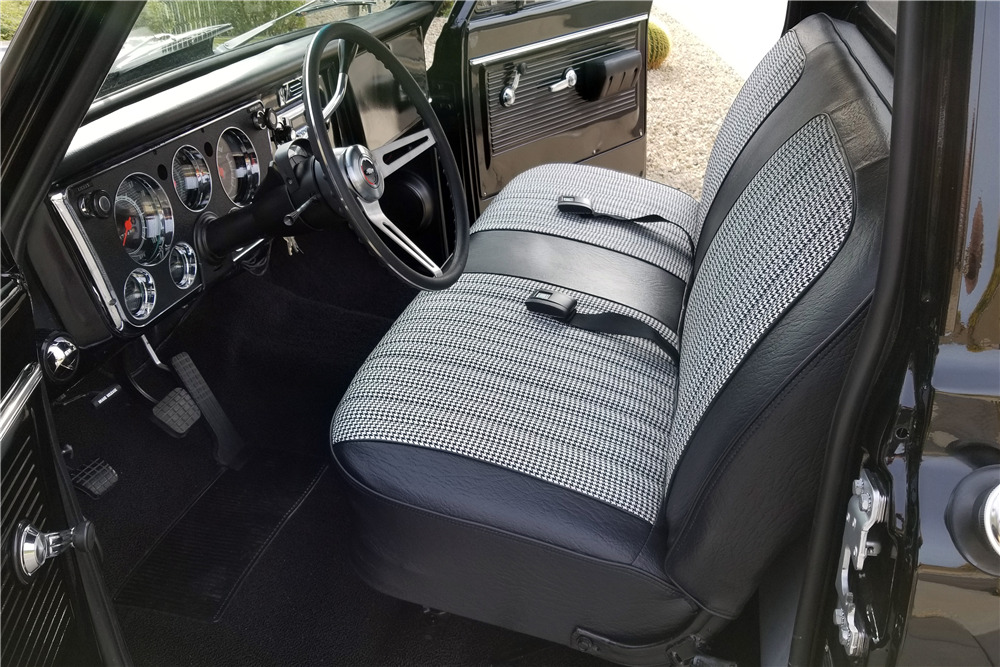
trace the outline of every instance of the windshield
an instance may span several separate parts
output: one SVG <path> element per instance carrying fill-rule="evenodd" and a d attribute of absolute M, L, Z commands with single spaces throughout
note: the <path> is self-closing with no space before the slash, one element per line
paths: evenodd
<path fill-rule="evenodd" d="M 99 93 L 97 98 L 187 64 L 244 47 L 248 44 L 380 10 L 389 6 L 395 0 L 150 0 L 145 5 L 124 44 Z"/>

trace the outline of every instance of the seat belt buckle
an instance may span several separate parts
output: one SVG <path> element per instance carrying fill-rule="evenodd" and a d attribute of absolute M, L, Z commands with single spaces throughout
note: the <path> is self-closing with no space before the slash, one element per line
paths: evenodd
<path fill-rule="evenodd" d="M 539 290 L 526 300 L 525 305 L 528 311 L 542 314 L 564 322 L 570 321 L 576 311 L 576 299 L 565 294 Z"/>
<path fill-rule="evenodd" d="M 557 206 L 558 210 L 563 213 L 574 214 L 586 217 L 595 217 L 595 213 L 593 207 L 589 198 L 569 195 L 562 195 L 558 197 Z"/>

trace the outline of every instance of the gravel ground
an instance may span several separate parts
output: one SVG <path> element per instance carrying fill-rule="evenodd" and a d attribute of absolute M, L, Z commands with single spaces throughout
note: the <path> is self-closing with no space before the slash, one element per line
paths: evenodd
<path fill-rule="evenodd" d="M 709 47 L 653 3 L 653 16 L 667 29 L 672 41 L 671 53 L 664 65 L 647 73 L 647 178 L 672 186 L 697 198 L 700 194 L 703 178 L 711 148 L 722 121 L 744 80 Z"/>
<path fill-rule="evenodd" d="M 666 28 L 672 39 L 672 50 L 667 60 L 660 68 L 647 72 L 647 178 L 674 187 L 695 197 L 699 196 L 710 151 L 722 120 L 745 80 L 701 40 L 653 3 L 652 15 Z M 445 19 L 434 19 L 424 42 L 428 68 L 433 60 L 433 48 Z"/>

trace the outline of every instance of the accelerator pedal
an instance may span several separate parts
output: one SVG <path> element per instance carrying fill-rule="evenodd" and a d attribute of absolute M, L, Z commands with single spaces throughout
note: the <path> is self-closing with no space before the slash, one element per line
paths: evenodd
<path fill-rule="evenodd" d="M 153 422 L 173 437 L 181 438 L 186 436 L 191 427 L 202 415 L 200 410 L 189 393 L 184 389 L 179 387 L 172 390 L 160 401 L 153 407 Z"/>
<path fill-rule="evenodd" d="M 214 457 L 220 464 L 233 469 L 241 469 L 245 461 L 245 444 L 190 357 L 185 351 L 173 356 L 171 364 L 175 372 L 211 429 L 215 442 Z"/>
<path fill-rule="evenodd" d="M 118 482 L 119 476 L 112 466 L 102 459 L 97 458 L 81 468 L 71 470 L 71 478 L 74 486 L 95 500 L 102 496 Z"/>

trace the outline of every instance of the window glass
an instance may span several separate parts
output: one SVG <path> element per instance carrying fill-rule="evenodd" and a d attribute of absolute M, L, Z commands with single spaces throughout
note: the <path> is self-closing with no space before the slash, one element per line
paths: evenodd
<path fill-rule="evenodd" d="M 898 3 L 894 0 L 872 0 L 867 4 L 874 12 L 878 16 L 886 23 L 893 32 L 896 32 Z"/>
<path fill-rule="evenodd" d="M 395 0 L 149 0 L 141 12 L 99 93 L 98 97 L 192 62 L 233 51 L 259 41 L 317 28 L 324 24 L 386 9 L 393 4 Z"/>

